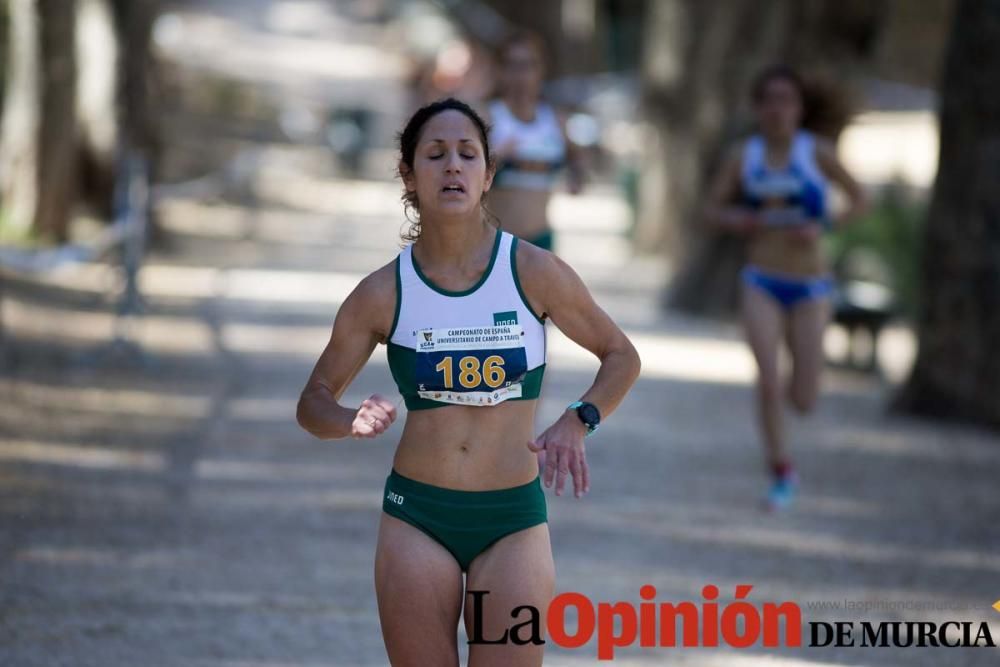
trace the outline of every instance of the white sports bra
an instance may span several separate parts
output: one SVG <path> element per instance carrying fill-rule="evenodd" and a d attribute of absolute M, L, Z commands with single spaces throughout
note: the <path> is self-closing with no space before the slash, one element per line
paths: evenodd
<path fill-rule="evenodd" d="M 503 144 L 512 138 L 516 140 L 515 153 L 498 166 L 495 182 L 496 187 L 533 190 L 548 190 L 552 188 L 560 168 L 566 163 L 566 145 L 557 115 L 551 106 L 540 102 L 536 107 L 535 118 L 530 122 L 525 122 L 517 118 L 502 100 L 495 100 L 489 107 L 492 126 L 489 140 L 494 148 Z M 531 162 L 531 168 L 526 167 Z"/>
<path fill-rule="evenodd" d="M 409 411 L 456 405 L 489 407 L 510 400 L 530 400 L 538 397 L 544 372 L 546 351 L 544 320 L 531 309 L 522 290 L 516 268 L 517 237 L 497 230 L 489 266 L 475 286 L 460 292 L 447 291 L 431 282 L 413 259 L 412 246 L 407 246 L 397 258 L 397 299 L 396 312 L 387 345 L 389 367 Z"/>

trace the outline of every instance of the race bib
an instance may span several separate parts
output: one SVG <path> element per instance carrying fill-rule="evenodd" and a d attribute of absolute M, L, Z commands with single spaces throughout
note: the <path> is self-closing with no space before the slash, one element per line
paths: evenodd
<path fill-rule="evenodd" d="M 481 327 L 429 329 L 417 331 L 415 378 L 419 396 L 430 400 L 461 405 L 488 406 L 521 396 L 523 379 L 527 371 L 527 363 L 522 326 L 515 324 Z"/>

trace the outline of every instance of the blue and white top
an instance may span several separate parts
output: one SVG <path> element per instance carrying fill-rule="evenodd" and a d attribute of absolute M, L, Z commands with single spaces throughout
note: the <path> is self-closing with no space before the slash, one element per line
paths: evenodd
<path fill-rule="evenodd" d="M 744 202 L 750 207 L 763 213 L 766 224 L 787 225 L 817 223 L 829 228 L 828 181 L 817 164 L 815 156 L 816 141 L 814 135 L 801 129 L 792 140 L 787 166 L 775 170 L 766 163 L 766 142 L 762 136 L 754 135 L 746 143 L 743 154 L 741 180 Z"/>
<path fill-rule="evenodd" d="M 530 122 L 525 122 L 516 117 L 501 99 L 490 103 L 489 110 L 491 123 L 490 140 L 492 146 L 498 147 L 513 137 L 517 142 L 514 154 L 499 164 L 494 184 L 498 187 L 533 190 L 552 190 L 559 170 L 566 163 L 566 145 L 557 114 L 551 106 L 540 102 L 536 107 L 535 118 Z"/>

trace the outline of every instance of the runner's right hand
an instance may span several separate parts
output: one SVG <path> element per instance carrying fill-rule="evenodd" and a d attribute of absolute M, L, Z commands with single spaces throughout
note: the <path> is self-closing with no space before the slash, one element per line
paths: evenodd
<path fill-rule="evenodd" d="M 388 399 L 378 394 L 374 394 L 363 401 L 352 423 L 351 434 L 353 438 L 372 438 L 386 431 L 396 418 L 397 412 L 394 404 Z"/>

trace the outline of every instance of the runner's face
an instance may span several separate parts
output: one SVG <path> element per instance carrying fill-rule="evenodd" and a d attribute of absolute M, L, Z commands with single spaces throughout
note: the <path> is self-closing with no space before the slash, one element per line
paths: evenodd
<path fill-rule="evenodd" d="M 446 110 L 428 120 L 421 133 L 414 156 L 413 170 L 404 180 L 408 189 L 416 192 L 422 217 L 428 214 L 451 215 L 467 215 L 479 210 L 482 195 L 491 185 L 492 175 L 487 168 L 482 141 L 477 127 L 464 113 L 454 110 Z"/>
<path fill-rule="evenodd" d="M 756 115 L 761 132 L 766 136 L 778 138 L 785 138 L 791 136 L 800 126 L 802 114 L 802 102 L 800 92 L 794 83 L 784 78 L 774 78 L 766 83 L 755 106 Z"/>
<path fill-rule="evenodd" d="M 507 48 L 503 56 L 500 75 L 502 85 L 505 93 L 515 96 L 526 96 L 537 97 L 540 93 L 543 76 L 543 72 L 541 59 L 535 48 L 527 43 L 514 43 Z"/>

